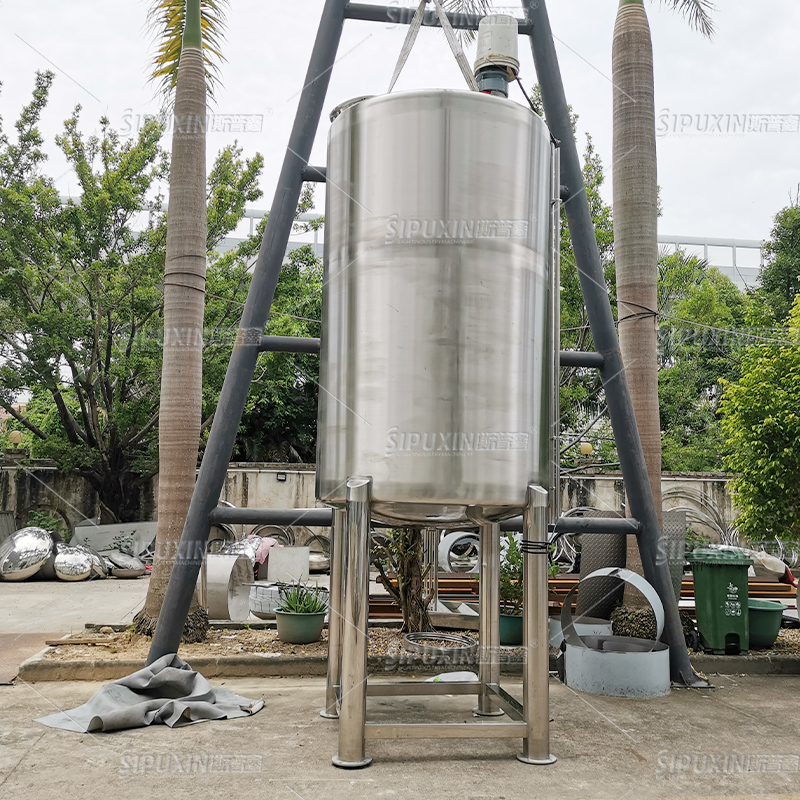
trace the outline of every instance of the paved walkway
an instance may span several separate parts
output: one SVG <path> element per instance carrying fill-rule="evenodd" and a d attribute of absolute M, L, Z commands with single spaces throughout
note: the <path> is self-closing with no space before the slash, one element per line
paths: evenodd
<path fill-rule="evenodd" d="M 240 796 L 278 800 L 338 800 L 342 798 L 489 800 L 600 798 L 636 800 L 654 798 L 800 798 L 800 719 L 797 713 L 800 677 L 772 677 L 716 678 L 714 692 L 675 691 L 668 697 L 646 701 L 579 695 L 556 682 L 551 682 L 552 750 L 559 762 L 547 767 L 526 766 L 516 761 L 518 740 L 421 740 L 368 742 L 374 765 L 364 771 L 342 772 L 330 766 L 337 745 L 337 723 L 317 716 L 325 695 L 323 679 L 228 679 L 224 686 L 251 698 L 263 697 L 267 707 L 253 718 L 222 722 L 207 722 L 176 730 L 160 727 L 110 734 L 81 735 L 49 729 L 32 722 L 34 717 L 81 704 L 100 687 L 100 683 L 20 684 L 0 688 L 0 783 L 4 797 L 26 800 L 54 797 L 70 800 L 92 797 L 135 798 L 210 798 Z M 424 701 L 420 698 L 370 698 L 368 708 L 372 719 L 401 718 L 416 722 L 435 713 L 452 721 L 471 720 L 471 697 L 442 698 Z M 506 687 L 518 695 L 520 687 L 510 680 Z"/>

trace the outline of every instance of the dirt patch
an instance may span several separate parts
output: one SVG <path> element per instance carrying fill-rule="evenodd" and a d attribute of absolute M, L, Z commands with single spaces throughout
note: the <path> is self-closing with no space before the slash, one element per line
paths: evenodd
<path fill-rule="evenodd" d="M 321 641 L 304 645 L 288 644 L 281 641 L 275 630 L 253 629 L 239 629 L 235 630 L 212 628 L 205 642 L 181 645 L 180 656 L 189 662 L 198 657 L 216 657 L 252 654 L 268 654 L 274 656 L 310 656 L 326 657 L 328 649 L 327 629 L 323 631 Z M 93 660 L 116 661 L 134 659 L 145 660 L 152 642 L 150 638 L 125 631 L 111 634 L 90 633 L 91 637 L 97 639 L 97 644 L 65 645 L 55 646 L 45 654 L 45 659 L 59 661 Z M 371 627 L 369 631 L 368 656 L 399 656 L 402 652 L 403 634 L 396 628 Z M 71 635 L 69 639 L 87 638 L 88 632 Z M 519 648 L 509 649 L 509 655 L 515 654 Z"/>

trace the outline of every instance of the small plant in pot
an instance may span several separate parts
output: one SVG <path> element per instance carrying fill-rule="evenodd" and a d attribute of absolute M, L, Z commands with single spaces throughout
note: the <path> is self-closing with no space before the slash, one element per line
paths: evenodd
<path fill-rule="evenodd" d="M 281 603 L 275 610 L 278 636 L 283 642 L 295 644 L 304 644 L 320 641 L 325 617 L 328 611 L 327 592 L 318 587 L 309 587 L 303 583 L 280 588 Z"/>
<path fill-rule="evenodd" d="M 522 613 L 523 591 L 523 554 L 518 539 L 513 535 L 507 535 L 507 544 L 501 553 L 500 566 L 500 645 L 519 645 L 523 643 L 523 624 Z M 552 562 L 548 567 L 548 578 L 559 574 L 559 566 Z"/>

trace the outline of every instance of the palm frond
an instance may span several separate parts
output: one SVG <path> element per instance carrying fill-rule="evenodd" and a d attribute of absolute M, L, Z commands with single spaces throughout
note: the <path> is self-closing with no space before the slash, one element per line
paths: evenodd
<path fill-rule="evenodd" d="M 710 0 L 660 0 L 664 3 L 680 13 L 690 22 L 690 25 L 700 31 L 706 37 L 710 39 L 714 32 L 713 20 L 711 15 L 715 8 L 714 3 Z"/>
<path fill-rule="evenodd" d="M 148 13 L 147 23 L 156 42 L 157 51 L 153 59 L 151 80 L 158 81 L 162 92 L 165 98 L 171 98 L 176 84 L 186 13 L 186 0 L 155 0 Z M 225 60 L 220 50 L 226 24 L 226 11 L 229 5 L 229 0 L 201 0 L 201 27 L 203 39 L 203 48 L 208 96 L 213 96 L 213 90 L 219 83 L 219 63 Z"/>

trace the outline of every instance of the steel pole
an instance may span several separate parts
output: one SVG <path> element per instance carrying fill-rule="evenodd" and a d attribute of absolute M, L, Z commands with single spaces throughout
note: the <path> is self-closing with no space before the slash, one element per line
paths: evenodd
<path fill-rule="evenodd" d="M 261 339 L 269 314 L 302 187 L 302 169 L 309 161 L 343 27 L 346 0 L 326 0 L 283 164 L 236 339 L 179 546 L 148 657 L 148 664 L 169 653 L 177 653 L 206 547 L 210 527 L 209 514 L 217 506 L 260 350 Z"/>
<path fill-rule="evenodd" d="M 693 671 L 686 647 L 658 519 L 616 332 L 577 149 L 572 129 L 545 0 L 522 0 L 522 5 L 532 28 L 529 36 L 546 119 L 551 132 L 560 143 L 561 182 L 566 188 L 565 209 L 583 296 L 596 349 L 604 358 L 601 375 L 631 511 L 641 525 L 638 541 L 646 579 L 654 586 L 664 606 L 666 619 L 664 639 L 669 646 L 672 680 L 687 686 L 708 686 Z"/>
<path fill-rule="evenodd" d="M 341 689 L 338 754 L 332 758 L 332 764 L 342 768 L 358 768 L 368 766 L 373 760 L 365 754 L 365 734 L 367 679 L 367 627 L 368 623 L 370 499 L 371 478 L 352 477 L 347 483 L 346 520 L 346 568 L 343 574 L 344 605 L 343 610 Z"/>
<path fill-rule="evenodd" d="M 523 743 L 523 751 L 516 757 L 524 763 L 542 765 L 554 763 L 557 759 L 550 754 L 549 731 L 549 659 L 547 545 L 548 493 L 543 487 L 529 486 L 526 507 L 524 512 L 523 553 L 523 643 L 524 651 L 523 704 L 527 733 Z"/>
<path fill-rule="evenodd" d="M 561 504 L 560 471 L 560 321 L 560 182 L 559 149 L 554 141 L 551 147 L 551 187 L 550 228 L 550 305 L 551 365 L 550 450 L 551 480 L 548 521 L 553 524 L 560 515 Z"/>
<path fill-rule="evenodd" d="M 499 525 L 495 523 L 481 525 L 480 532 L 479 614 L 479 676 L 480 688 L 477 708 L 474 713 L 479 716 L 498 716 L 504 713 L 493 704 L 491 695 L 486 686 L 499 684 L 499 626 L 500 536 Z"/>
<path fill-rule="evenodd" d="M 344 510 L 334 508 L 333 512 L 330 545 L 330 578 L 328 636 L 328 658 L 325 708 L 320 714 L 323 718 L 335 719 L 339 717 L 337 706 L 338 700 L 336 692 L 341 683 L 343 588 L 343 573 L 346 544 L 345 536 L 346 514 Z"/>

